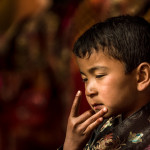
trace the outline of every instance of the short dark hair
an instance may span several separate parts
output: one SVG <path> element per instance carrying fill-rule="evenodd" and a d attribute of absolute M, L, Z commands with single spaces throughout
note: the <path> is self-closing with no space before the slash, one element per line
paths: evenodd
<path fill-rule="evenodd" d="M 128 73 L 135 69 L 139 64 L 143 62 L 147 62 L 150 63 L 150 24 L 143 18 L 138 16 L 134 16 L 124 15 L 125 16 L 120 16 L 109 18 L 106 21 L 97 23 L 87 30 L 84 34 L 80 36 L 76 42 L 75 42 L 73 50 L 74 54 L 78 57 L 83 58 L 88 55 L 90 57 L 91 53 L 92 55 L 93 50 L 97 52 L 100 50 L 107 53 L 110 56 L 124 63 L 125 65 L 125 72 Z"/>

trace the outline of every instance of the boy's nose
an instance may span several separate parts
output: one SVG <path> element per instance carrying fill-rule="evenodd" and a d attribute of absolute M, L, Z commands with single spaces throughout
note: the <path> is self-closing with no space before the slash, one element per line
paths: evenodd
<path fill-rule="evenodd" d="M 90 97 L 91 98 L 97 95 L 98 93 L 97 89 L 96 88 L 96 87 L 89 85 L 91 86 L 87 86 L 85 89 L 85 92 L 86 96 Z"/>

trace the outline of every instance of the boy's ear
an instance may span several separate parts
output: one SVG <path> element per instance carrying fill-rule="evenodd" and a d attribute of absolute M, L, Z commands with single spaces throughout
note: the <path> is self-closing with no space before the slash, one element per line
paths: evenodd
<path fill-rule="evenodd" d="M 137 68 L 137 89 L 138 91 L 142 91 L 148 87 L 149 85 L 150 87 L 150 64 L 146 62 L 144 62 L 140 64 Z"/>

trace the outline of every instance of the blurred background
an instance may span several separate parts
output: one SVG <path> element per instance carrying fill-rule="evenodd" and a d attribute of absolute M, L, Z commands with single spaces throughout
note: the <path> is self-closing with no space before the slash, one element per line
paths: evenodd
<path fill-rule="evenodd" d="M 0 0 L 0 150 L 55 150 L 62 145 L 64 141 L 67 121 L 73 99 L 76 92 L 79 89 L 84 92 L 83 84 L 74 58 L 72 54 L 73 43 L 84 31 L 97 22 L 102 21 L 109 17 L 125 14 L 136 15 L 143 16 L 146 20 L 150 21 L 150 0 Z M 84 96 L 81 103 L 80 114 L 89 108 Z"/>

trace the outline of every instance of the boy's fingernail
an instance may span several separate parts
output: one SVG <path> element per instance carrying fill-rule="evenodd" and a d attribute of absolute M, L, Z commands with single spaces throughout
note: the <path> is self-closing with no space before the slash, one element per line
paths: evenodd
<path fill-rule="evenodd" d="M 81 92 L 82 91 L 78 91 L 76 95 L 77 96 L 79 96 Z"/>
<path fill-rule="evenodd" d="M 107 108 L 105 106 L 103 109 L 104 112 L 107 112 Z"/>

